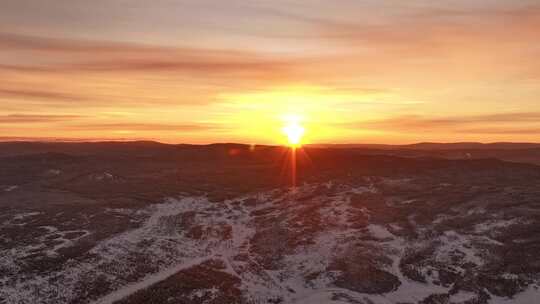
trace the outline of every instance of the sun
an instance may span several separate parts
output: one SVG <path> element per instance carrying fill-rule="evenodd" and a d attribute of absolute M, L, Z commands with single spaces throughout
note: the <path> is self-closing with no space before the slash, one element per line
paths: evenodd
<path fill-rule="evenodd" d="M 285 120 L 285 124 L 282 129 L 283 133 L 287 136 L 289 146 L 295 147 L 300 146 L 302 138 L 305 132 L 305 128 L 300 124 L 300 119 L 296 116 L 288 116 Z"/>

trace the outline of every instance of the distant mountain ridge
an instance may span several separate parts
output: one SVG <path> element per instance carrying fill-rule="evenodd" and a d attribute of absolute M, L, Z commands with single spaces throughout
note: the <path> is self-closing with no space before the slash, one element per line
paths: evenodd
<path fill-rule="evenodd" d="M 516 149 L 527 149 L 540 148 L 540 143 L 525 143 L 503 142 L 486 143 L 472 142 L 441 143 L 433 142 L 422 142 L 420 143 L 400 145 L 380 144 L 319 144 L 307 145 L 311 147 L 328 148 L 353 148 L 376 149 L 386 149 L 390 150 L 401 149 L 426 150 L 450 150 L 473 149 L 503 149 L 507 150 Z"/>
<path fill-rule="evenodd" d="M 258 145 L 252 145 L 233 143 L 217 143 L 205 145 L 181 144 L 168 144 L 151 141 L 115 141 L 93 142 L 43 142 L 18 141 L 14 142 L 0 142 L 0 157 L 15 156 L 46 153 L 59 153 L 73 155 L 94 155 L 151 157 L 155 158 L 184 157 L 188 155 L 196 155 L 200 158 L 212 154 L 227 157 L 231 155 L 251 157 L 254 152 L 261 152 L 267 149 L 274 149 L 281 150 L 286 148 L 282 146 Z M 302 149 L 309 154 L 321 150 L 351 150 L 352 153 L 370 155 L 384 155 L 413 158 L 470 159 L 481 159 L 492 158 L 507 161 L 540 165 L 540 143 L 511 143 L 507 142 L 491 143 L 460 142 L 456 143 L 434 143 L 426 142 L 407 145 L 355 144 L 321 144 L 305 145 Z"/>

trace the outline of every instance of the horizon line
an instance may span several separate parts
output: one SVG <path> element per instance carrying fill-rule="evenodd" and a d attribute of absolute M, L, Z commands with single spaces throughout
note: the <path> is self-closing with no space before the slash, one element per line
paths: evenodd
<path fill-rule="evenodd" d="M 115 139 L 97 138 L 41 138 L 19 137 L 0 137 L 0 143 L 127 143 L 148 142 L 166 145 L 191 145 L 196 146 L 219 145 L 219 144 L 224 145 L 228 144 L 235 145 L 244 145 L 248 146 L 252 145 L 259 146 L 286 146 L 286 144 L 275 144 L 255 143 L 237 142 L 233 141 L 229 142 L 212 142 L 200 143 L 178 142 L 166 142 L 155 139 L 125 139 L 119 138 Z M 409 146 L 425 144 L 437 144 L 441 145 L 464 144 L 495 145 L 493 144 L 515 144 L 540 145 L 540 142 L 518 142 L 504 141 L 494 142 L 472 141 L 441 142 L 429 141 L 417 141 L 419 142 L 399 143 L 382 143 L 370 142 L 366 143 L 358 142 L 336 143 L 320 142 L 322 143 L 310 143 L 302 144 L 302 146 L 342 146 L 359 145 L 386 146 Z"/>

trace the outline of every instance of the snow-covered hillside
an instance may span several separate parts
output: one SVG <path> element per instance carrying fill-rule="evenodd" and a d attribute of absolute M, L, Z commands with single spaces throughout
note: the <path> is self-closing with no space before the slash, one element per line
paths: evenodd
<path fill-rule="evenodd" d="M 526 203 L 515 206 L 516 201 L 524 202 L 535 195 L 518 188 L 498 188 L 429 182 L 424 179 L 366 177 L 355 180 L 305 184 L 294 191 L 282 188 L 219 201 L 210 201 L 204 196 L 180 196 L 139 208 L 105 208 L 92 214 L 79 214 L 86 224 L 75 218 L 64 218 L 55 224 L 41 225 L 40 212 L 14 213 L 2 216 L 1 228 L 5 232 L 28 227 L 33 233 L 12 241 L 0 251 L 0 303 L 332 303 L 529 303 L 540 296 L 538 262 L 530 243 L 538 245 L 537 235 L 523 232 L 539 226 L 538 218 Z M 99 238 L 100 231 L 114 229 L 98 223 L 105 218 L 107 223 L 124 227 Z"/>

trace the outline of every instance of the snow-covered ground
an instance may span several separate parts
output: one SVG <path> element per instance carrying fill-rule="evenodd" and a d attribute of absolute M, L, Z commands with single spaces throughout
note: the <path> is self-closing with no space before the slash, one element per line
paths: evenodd
<path fill-rule="evenodd" d="M 113 303 L 145 290 L 179 272 L 210 260 L 221 260 L 225 266 L 220 271 L 240 279 L 239 288 L 246 303 L 266 303 L 271 299 L 279 299 L 280 303 L 368 303 L 383 304 L 401 302 L 419 302 L 431 295 L 446 294 L 451 303 L 462 303 L 479 297 L 477 292 L 465 290 L 452 290 L 453 285 L 445 285 L 440 282 L 437 266 L 445 265 L 462 275 L 466 272 L 465 267 L 481 267 L 486 264 L 484 242 L 491 246 L 503 246 L 495 241 L 490 243 L 478 235 L 488 230 L 505 228 L 515 221 L 478 223 L 470 234 L 450 229 L 440 233 L 432 233 L 431 226 L 421 227 L 419 235 L 413 236 L 405 233 L 404 222 L 377 219 L 369 203 L 362 205 L 362 195 L 377 195 L 378 189 L 367 179 L 363 185 L 337 185 L 333 182 L 302 186 L 293 193 L 283 188 L 213 203 L 205 197 L 176 197 L 141 209 L 107 208 L 103 212 L 123 216 L 137 216 L 144 219 L 139 226 L 99 241 L 82 256 L 67 260 L 61 266 L 45 272 L 24 272 L 27 261 L 44 261 L 61 256 L 63 251 L 91 238 L 95 231 L 70 229 L 66 230 L 58 226 L 40 226 L 41 234 L 30 243 L 0 251 L 0 303 Z M 415 280 L 403 272 L 402 265 L 409 252 L 432 246 L 432 253 L 418 268 L 425 281 Z M 379 283 L 391 286 L 384 292 L 373 292 L 361 286 L 355 289 L 340 287 L 338 280 L 349 275 L 359 280 L 370 280 L 373 270 L 385 279 Z M 538 286 L 531 284 L 527 289 L 511 298 L 491 295 L 490 303 L 532 303 L 540 296 Z M 191 297 L 217 300 L 216 286 L 203 286 L 192 293 Z M 352 270 L 340 266 L 343 261 L 355 258 L 354 253 L 365 259 L 355 261 L 368 276 L 363 279 Z M 22 225 L 39 212 L 18 213 L 2 225 Z M 410 179 L 388 180 L 383 180 L 384 187 L 407 184 Z M 414 200 L 402 200 L 407 207 L 416 204 Z M 509 272 L 504 279 L 513 280 L 518 278 Z M 364 219 L 368 222 L 364 226 L 357 224 Z M 384 206 L 376 206 L 387 212 Z"/>

